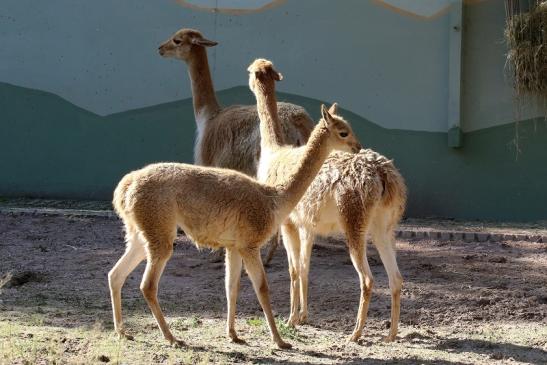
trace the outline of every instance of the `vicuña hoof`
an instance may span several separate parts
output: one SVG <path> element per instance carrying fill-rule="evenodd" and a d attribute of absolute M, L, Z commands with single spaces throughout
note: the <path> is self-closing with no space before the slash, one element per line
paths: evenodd
<path fill-rule="evenodd" d="M 306 313 L 300 313 L 299 320 L 299 324 L 303 324 L 307 323 L 308 319 L 308 314 Z"/>
<path fill-rule="evenodd" d="M 247 343 L 246 342 L 246 341 L 242 339 L 241 339 L 238 337 L 237 336 L 233 337 L 230 336 L 230 341 L 234 343 L 242 345 Z"/>
<path fill-rule="evenodd" d="M 292 347 L 293 346 L 289 343 L 283 341 L 279 341 L 277 344 L 278 348 L 281 349 L 291 349 Z"/>
<path fill-rule="evenodd" d="M 348 337 L 347 342 L 359 343 L 358 342 L 359 338 L 361 337 L 360 334 L 352 334 L 352 335 Z"/>
<path fill-rule="evenodd" d="M 246 341 L 242 339 L 240 339 L 237 335 L 235 331 L 229 331 L 228 333 L 228 337 L 232 343 L 241 344 L 246 344 Z"/>
<path fill-rule="evenodd" d="M 396 335 L 389 335 L 383 338 L 384 343 L 385 342 L 391 342 L 395 341 L 396 337 Z"/>
<path fill-rule="evenodd" d="M 118 331 L 118 335 L 120 339 L 124 339 L 132 341 L 134 340 L 134 336 L 128 334 L 124 331 L 120 331 L 119 333 Z"/>
<path fill-rule="evenodd" d="M 287 321 L 287 326 L 294 328 L 295 327 L 300 324 L 300 322 L 299 318 L 295 316 L 296 317 L 289 317 L 289 319 Z"/>
<path fill-rule="evenodd" d="M 184 341 L 183 341 L 175 338 L 170 341 L 172 347 L 173 346 L 175 348 L 181 348 L 186 347 L 186 345 Z"/>

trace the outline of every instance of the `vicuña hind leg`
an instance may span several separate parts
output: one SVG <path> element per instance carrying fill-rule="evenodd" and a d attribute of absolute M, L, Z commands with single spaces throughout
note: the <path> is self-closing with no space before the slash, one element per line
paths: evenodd
<path fill-rule="evenodd" d="M 388 342 L 395 340 L 398 330 L 398 325 L 400 314 L 400 297 L 403 283 L 403 279 L 399 271 L 396 259 L 395 243 L 392 232 L 383 231 L 374 235 L 374 242 L 389 278 L 389 285 L 391 293 L 391 322 L 389 335 L 383 339 Z"/>
<path fill-rule="evenodd" d="M 299 229 L 300 245 L 300 308 L 299 321 L 301 325 L 306 322 L 308 318 L 308 298 L 309 276 L 312 249 L 314 242 L 314 233 L 304 228 Z"/>
<path fill-rule="evenodd" d="M 127 277 L 145 257 L 145 250 L 143 242 L 138 239 L 138 235 L 134 229 L 128 227 L 126 237 L 127 242 L 126 251 L 109 273 L 108 278 L 112 303 L 114 326 L 115 330 L 120 337 L 124 337 L 131 340 L 134 338 L 127 334 L 124 329 L 123 324 L 121 304 L 121 290 Z"/>
<path fill-rule="evenodd" d="M 175 229 L 170 232 L 162 230 L 158 225 L 150 229 L 145 235 L 148 242 L 147 247 L 147 263 L 140 287 L 146 301 L 165 339 L 172 345 L 176 347 L 184 346 L 184 342 L 175 338 L 171 332 L 161 309 L 157 298 L 158 284 L 166 264 L 173 252 L 173 242 L 176 235 Z"/>
<path fill-rule="evenodd" d="M 271 307 L 268 286 L 265 273 L 258 248 L 251 248 L 249 249 L 241 250 L 240 253 L 247 272 L 252 282 L 254 289 L 264 313 L 271 333 L 272 338 L 279 348 L 286 349 L 293 347 L 288 343 L 284 342 L 279 335 L 275 322 Z"/>
<path fill-rule="evenodd" d="M 348 233 L 348 243 L 351 260 L 359 276 L 360 286 L 360 299 L 357 317 L 355 327 L 352 334 L 349 339 L 350 341 L 357 342 L 361 335 L 366 322 L 373 284 L 373 278 L 366 256 L 366 244 L 365 235 L 356 232 L 354 233 Z"/>
<path fill-rule="evenodd" d="M 225 263 L 226 267 L 225 282 L 227 301 L 227 325 L 226 329 L 228 337 L 235 343 L 242 343 L 245 341 L 238 339 L 235 329 L 235 320 L 237 297 L 239 292 L 242 263 L 242 259 L 238 251 L 233 249 L 226 249 Z"/>
<path fill-rule="evenodd" d="M 288 222 L 280 227 L 283 237 L 283 241 L 287 254 L 290 279 L 290 314 L 287 323 L 288 325 L 293 327 L 301 322 L 300 321 L 298 311 L 299 311 L 300 279 L 300 241 L 296 227 L 292 223 Z"/>

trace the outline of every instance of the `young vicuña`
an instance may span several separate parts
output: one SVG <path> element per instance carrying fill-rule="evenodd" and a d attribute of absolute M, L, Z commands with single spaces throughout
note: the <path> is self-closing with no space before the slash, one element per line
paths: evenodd
<path fill-rule="evenodd" d="M 391 161 L 371 150 L 361 150 L 349 129 L 339 135 L 353 145 L 355 154 L 343 152 L 334 152 L 327 158 L 318 174 L 295 209 L 281 227 L 288 258 L 291 283 L 291 313 L 288 321 L 291 326 L 307 321 L 307 307 L 308 279 L 311 251 L 316 234 L 326 235 L 339 232 L 345 233 L 352 263 L 359 274 L 361 293 L 356 325 L 349 340 L 358 341 L 365 324 L 373 283 L 372 274 L 366 258 L 366 236 L 369 231 L 388 275 L 392 299 L 390 332 L 386 340 L 392 340 L 396 337 L 400 311 L 400 295 L 403 281 L 397 266 L 395 244 L 393 232 L 403 213 L 406 201 L 406 189 L 403 179 Z M 281 77 L 270 61 L 258 59 L 249 66 L 249 85 L 256 97 L 260 119 L 261 137 L 261 154 L 257 179 L 270 184 L 276 184 L 292 174 L 294 164 L 302 159 L 305 149 L 282 145 L 280 135 L 280 125 L 276 109 L 275 84 Z M 331 114 L 336 113 L 336 106 L 332 105 Z M 335 117 L 342 124 L 343 119 Z"/>
<path fill-rule="evenodd" d="M 340 138 L 341 131 L 351 133 L 347 123 L 334 117 L 322 106 L 323 117 L 313 130 L 307 143 L 303 148 L 293 173 L 271 185 L 261 183 L 248 176 L 233 170 L 174 163 L 164 163 L 154 164 L 132 172 L 123 177 L 114 192 L 113 204 L 117 213 L 124 222 L 127 242 L 126 251 L 109 273 L 109 281 L 113 310 L 115 330 L 121 336 L 127 337 L 123 327 L 121 308 L 121 289 L 127 277 L 143 259 L 147 262 L 140 288 L 165 338 L 173 345 L 179 346 L 184 343 L 174 337 L 166 322 L 157 298 L 158 283 L 165 266 L 172 254 L 178 224 L 199 247 L 226 248 L 227 335 L 234 341 L 240 341 L 235 330 L 235 310 L 242 265 L 246 268 L 267 321 L 273 339 L 280 348 L 291 347 L 282 340 L 277 330 L 270 305 L 269 291 L 259 249 L 276 230 L 294 208 L 333 149 L 347 150 L 353 137 Z"/>

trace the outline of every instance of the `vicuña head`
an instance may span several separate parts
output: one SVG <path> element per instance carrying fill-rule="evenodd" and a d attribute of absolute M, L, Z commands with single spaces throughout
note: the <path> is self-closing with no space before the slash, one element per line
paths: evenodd
<path fill-rule="evenodd" d="M 251 90 L 256 95 L 259 90 L 256 88 L 261 88 L 269 92 L 274 90 L 274 81 L 281 81 L 283 78 L 282 74 L 275 70 L 272 62 L 268 60 L 264 59 L 257 59 L 249 65 L 247 70 L 249 73 L 249 86 Z"/>
<path fill-rule="evenodd" d="M 331 107 L 327 110 L 324 104 L 321 105 L 321 112 L 322 118 L 320 123 L 325 121 L 331 133 L 330 143 L 333 149 L 341 151 L 357 153 L 363 148 L 355 136 L 350 124 L 340 116 L 336 114 L 338 105 L 337 103 L 333 103 Z"/>
<path fill-rule="evenodd" d="M 183 28 L 175 33 L 167 40 L 159 46 L 159 52 L 161 56 L 175 58 L 187 61 L 191 58 L 192 53 L 196 48 L 211 47 L 216 45 L 219 43 L 204 38 L 200 32 L 196 30 Z"/>
<path fill-rule="evenodd" d="M 321 107 L 321 114 L 322 118 L 319 123 L 324 123 L 331 132 L 330 144 L 333 149 L 348 152 L 358 153 L 362 147 L 356 138 L 349 123 L 337 114 L 338 103 L 334 103 L 328 110 L 323 104 Z M 275 97 L 275 81 L 281 81 L 283 78 L 282 74 L 276 71 L 272 62 L 265 59 L 257 59 L 248 66 L 249 78 L 249 87 L 258 99 L 265 96 Z M 271 110 L 272 114 L 276 111 Z"/>

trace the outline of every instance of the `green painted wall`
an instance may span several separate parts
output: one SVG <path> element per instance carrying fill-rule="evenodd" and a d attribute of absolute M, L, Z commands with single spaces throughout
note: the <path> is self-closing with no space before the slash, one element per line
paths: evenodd
<path fill-rule="evenodd" d="M 128 171 L 156 161 L 180 161 L 191 162 L 194 123 L 191 117 L 192 109 L 190 99 L 101 117 L 77 107 L 52 94 L 0 83 L 0 110 L 4 111 L 0 150 L 1 191 L 3 195 L 63 197 L 90 199 L 110 199 L 115 184 Z M 545 183 L 547 179 L 547 170 L 544 159 L 547 155 L 547 123 L 543 120 L 532 120 L 518 123 L 521 151 L 517 155 L 514 143 L 516 124 L 502 125 L 464 134 L 465 149 L 452 149 L 446 147 L 447 133 L 392 130 L 383 128 L 353 113 L 342 109 L 342 113 L 351 123 L 363 144 L 393 158 L 405 177 L 409 188 L 409 201 L 407 215 L 412 216 L 437 216 L 461 218 L 483 218 L 505 220 L 533 220 L 546 218 Z M 253 103 L 253 97 L 244 86 L 219 92 L 220 99 L 224 104 Z M 279 99 L 301 104 L 317 119 L 321 101 L 280 92 Z"/>
<path fill-rule="evenodd" d="M 547 131 L 544 106 L 516 103 L 504 70 L 506 49 L 503 43 L 504 11 L 503 0 L 464 0 L 461 83 L 461 120 L 463 147 L 455 149 L 448 146 L 449 95 L 451 11 L 452 0 L 429 0 L 411 4 L 403 0 L 298 0 L 276 1 L 276 6 L 258 12 L 214 12 L 181 6 L 182 0 L 100 0 L 84 2 L 69 0 L 3 0 L 0 17 L 0 195 L 94 199 L 109 199 L 120 176 L 131 170 L 155 161 L 191 161 L 195 127 L 187 69 L 180 61 L 162 59 L 157 53 L 157 45 L 180 27 L 194 27 L 220 44 L 209 51 L 215 86 L 224 105 L 255 103 L 247 88 L 246 66 L 256 57 L 270 57 L 286 78 L 278 85 L 280 98 L 302 105 L 317 118 L 320 102 L 338 101 L 364 144 L 394 159 L 408 182 L 410 194 L 407 214 L 414 217 L 435 216 L 475 219 L 524 220 L 547 219 L 547 164 Z M 253 7 L 252 0 L 191 0 L 195 4 Z"/>

